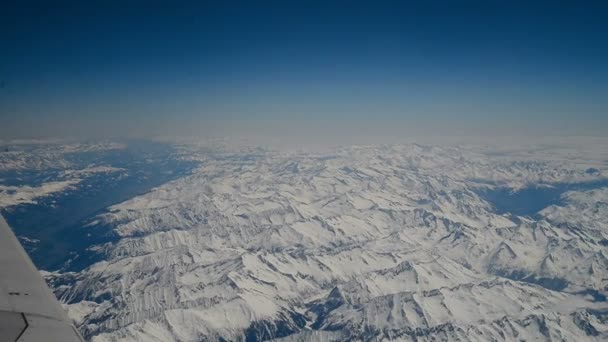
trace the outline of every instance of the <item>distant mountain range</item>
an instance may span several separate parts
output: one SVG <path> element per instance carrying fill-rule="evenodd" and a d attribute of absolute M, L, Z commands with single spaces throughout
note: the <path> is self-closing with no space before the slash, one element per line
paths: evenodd
<path fill-rule="evenodd" d="M 593 153 L 576 153 L 582 144 L 516 148 L 481 146 L 444 147 L 415 145 L 345 147 L 319 153 L 211 147 L 184 143 L 173 146 L 175 158 L 199 165 L 193 171 L 90 216 L 80 230 L 103 227 L 116 237 L 86 248 L 98 257 L 84 268 L 44 273 L 85 337 L 93 341 L 306 341 L 599 341 L 608 340 L 608 142 L 605 149 L 595 149 Z M 594 184 L 593 188 L 570 189 L 534 215 L 519 216 L 501 209 L 483 194 L 494 191 L 517 192 L 526 189 L 548 189 L 559 184 Z M 27 170 L 26 160 L 41 160 L 21 158 L 13 163 Z"/>

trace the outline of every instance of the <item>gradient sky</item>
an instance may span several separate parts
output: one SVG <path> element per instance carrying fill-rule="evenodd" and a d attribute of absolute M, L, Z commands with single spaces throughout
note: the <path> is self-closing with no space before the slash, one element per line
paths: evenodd
<path fill-rule="evenodd" d="M 95 138 L 104 137 L 187 136 L 232 135 L 284 140 L 345 140 L 355 137 L 371 142 L 415 136 L 518 135 L 608 135 L 608 6 L 590 2 L 432 1 L 425 5 L 407 2 L 359 1 L 316 2 L 312 1 L 184 2 L 116 1 L 40 2 L 16 1 L 0 9 L 0 138 L 63 137 Z"/>

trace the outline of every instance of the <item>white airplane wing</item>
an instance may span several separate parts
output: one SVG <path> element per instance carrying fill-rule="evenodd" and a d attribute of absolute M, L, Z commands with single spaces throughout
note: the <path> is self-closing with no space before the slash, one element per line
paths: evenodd
<path fill-rule="evenodd" d="M 82 338 L 70 321 L 65 312 L 51 291 L 4 219 L 0 215 L 0 342 L 39 342 L 43 341 L 54 342 L 83 342 Z"/>

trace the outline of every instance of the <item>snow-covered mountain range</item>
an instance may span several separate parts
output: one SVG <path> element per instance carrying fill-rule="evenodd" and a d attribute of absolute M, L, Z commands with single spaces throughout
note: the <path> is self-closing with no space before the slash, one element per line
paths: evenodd
<path fill-rule="evenodd" d="M 340 148 L 324 152 L 282 152 L 259 149 L 236 150 L 203 148 L 193 145 L 180 145 L 181 157 L 201 164 L 194 172 L 115 205 L 91 219 L 83 229 L 102 226 L 112 230 L 117 239 L 90 248 L 101 260 L 79 271 L 46 273 L 47 278 L 87 339 L 94 341 L 256 341 L 277 339 L 283 341 L 364 341 L 389 340 L 412 341 L 599 341 L 608 339 L 608 162 L 607 149 L 582 156 L 574 148 L 545 146 L 529 150 L 482 147 L 434 147 L 411 145 Z M 551 188 L 565 184 L 596 184 L 595 188 L 571 188 L 559 200 L 533 215 L 521 216 L 502 212 L 482 195 L 497 189 Z"/>

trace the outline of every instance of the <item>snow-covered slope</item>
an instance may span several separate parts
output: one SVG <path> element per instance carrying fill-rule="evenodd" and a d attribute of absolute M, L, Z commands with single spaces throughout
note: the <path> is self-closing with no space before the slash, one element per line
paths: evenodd
<path fill-rule="evenodd" d="M 106 165 L 94 165 L 87 162 L 77 162 L 77 155 L 87 153 L 93 154 L 107 151 L 123 149 L 125 145 L 112 142 L 80 143 L 63 143 L 59 141 L 20 141 L 4 142 L 0 141 L 0 209 L 23 204 L 35 204 L 37 199 L 61 193 L 67 190 L 73 190 L 84 178 L 97 174 L 106 174 L 122 172 L 127 170 Z"/>
<path fill-rule="evenodd" d="M 65 181 L 53 181 L 45 183 L 37 187 L 25 186 L 8 186 L 0 185 L 0 208 L 10 206 L 27 203 L 34 203 L 36 198 L 44 197 L 48 195 L 69 189 L 74 185 L 79 183 L 79 179 L 73 179 Z"/>
<path fill-rule="evenodd" d="M 189 341 L 212 340 L 374 340 L 434 341 L 541 340 L 561 341 L 608 340 L 608 306 L 605 301 L 608 273 L 606 189 L 567 193 L 563 203 L 545 209 L 533 218 L 496 214 L 493 205 L 480 198 L 476 190 L 505 186 L 516 189 L 526 185 L 600 180 L 607 171 L 606 165 L 592 159 L 584 165 L 558 159 L 495 155 L 474 148 L 446 148 L 409 145 L 398 146 L 342 148 L 329 153 L 231 152 L 198 152 L 190 147 L 186 156 L 202 163 L 197 172 L 109 208 L 90 224 L 111 226 L 120 239 L 97 248 L 103 260 L 80 272 L 47 276 L 85 335 L 95 341 Z"/>
<path fill-rule="evenodd" d="M 70 154 L 79 153 L 95 153 L 113 150 L 124 149 L 125 145 L 120 143 L 112 142 L 94 142 L 84 143 L 80 142 L 68 143 L 60 141 L 0 141 L 0 172 L 15 171 L 37 171 L 49 169 L 66 169 L 73 166 L 74 163 L 67 158 Z"/>

